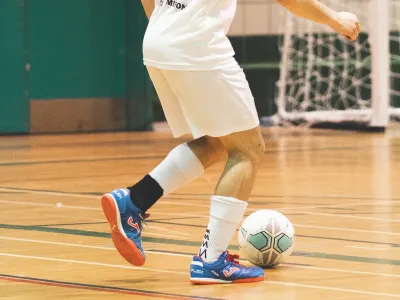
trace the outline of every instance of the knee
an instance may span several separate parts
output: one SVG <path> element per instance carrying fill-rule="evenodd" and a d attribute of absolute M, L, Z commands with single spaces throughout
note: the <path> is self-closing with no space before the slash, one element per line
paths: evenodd
<path fill-rule="evenodd" d="M 258 143 L 256 147 L 257 149 L 255 150 L 256 154 L 256 158 L 260 164 L 265 154 L 265 143 L 263 138 L 261 138 Z"/>
<path fill-rule="evenodd" d="M 212 137 L 206 136 L 202 136 L 204 137 L 199 138 L 188 143 L 190 148 L 202 163 L 205 169 L 216 163 L 221 160 L 224 156 L 226 151 L 225 150 L 222 143 L 217 139 Z"/>
<path fill-rule="evenodd" d="M 225 153 L 225 149 L 223 145 L 219 139 L 209 136 L 204 136 L 199 139 L 199 140 L 202 145 L 212 153 L 215 155 L 220 156 L 224 154 Z"/>
<path fill-rule="evenodd" d="M 265 143 L 263 139 L 261 138 L 253 144 L 249 149 L 249 156 L 251 157 L 254 164 L 259 165 L 261 162 L 264 156 L 265 152 Z"/>
<path fill-rule="evenodd" d="M 248 143 L 246 147 L 242 147 L 235 149 L 231 149 L 233 150 L 229 152 L 229 157 L 231 157 L 245 162 L 248 164 L 252 165 L 254 167 L 258 167 L 262 160 L 264 156 L 265 152 L 265 143 L 263 139 L 262 138 L 260 139 L 254 142 L 254 140 Z"/>

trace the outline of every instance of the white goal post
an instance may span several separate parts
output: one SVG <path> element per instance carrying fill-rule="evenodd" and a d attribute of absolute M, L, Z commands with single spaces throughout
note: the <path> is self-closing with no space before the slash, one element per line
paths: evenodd
<path fill-rule="evenodd" d="M 285 14 L 285 27 L 283 40 L 280 46 L 282 56 L 280 80 L 277 84 L 276 102 L 277 108 L 277 113 L 272 119 L 275 124 L 306 124 L 311 125 L 324 123 L 335 124 L 354 124 L 362 127 L 383 129 L 388 125 L 389 119 L 400 117 L 400 108 L 392 108 L 390 104 L 393 97 L 400 99 L 400 92 L 398 84 L 400 80 L 400 71 L 398 67 L 391 71 L 391 65 L 400 66 L 400 0 L 321 0 L 326 4 L 337 11 L 347 11 L 355 13 L 360 19 L 362 27 L 362 33 L 356 42 L 350 42 L 332 31 L 325 26 L 298 18 L 287 12 Z M 393 82 L 398 83 L 392 88 Z"/>

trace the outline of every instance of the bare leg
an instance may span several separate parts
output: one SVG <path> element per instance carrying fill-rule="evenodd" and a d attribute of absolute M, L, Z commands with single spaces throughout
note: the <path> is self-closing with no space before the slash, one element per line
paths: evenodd
<path fill-rule="evenodd" d="M 228 159 L 224 170 L 216 187 L 214 195 L 211 197 L 210 218 L 199 253 L 199 255 L 205 262 L 212 263 L 219 259 L 221 255 L 225 252 L 233 236 L 238 225 L 241 221 L 247 205 L 247 201 L 251 192 L 260 163 L 264 155 L 265 147 L 260 128 L 259 127 L 246 131 L 234 133 L 223 137 L 218 137 L 228 154 Z"/>
<path fill-rule="evenodd" d="M 237 198 L 241 200 L 248 200 L 250 194 L 253 187 L 256 175 L 261 161 L 264 155 L 265 149 L 265 144 L 263 140 L 260 128 L 259 127 L 246 131 L 234 133 L 228 136 L 219 138 L 228 153 L 228 159 L 224 170 L 220 178 L 215 191 L 215 195 Z"/>
<path fill-rule="evenodd" d="M 221 141 L 217 138 L 206 136 L 188 142 L 189 147 L 200 161 L 205 169 L 211 166 L 221 160 L 227 153 Z"/>

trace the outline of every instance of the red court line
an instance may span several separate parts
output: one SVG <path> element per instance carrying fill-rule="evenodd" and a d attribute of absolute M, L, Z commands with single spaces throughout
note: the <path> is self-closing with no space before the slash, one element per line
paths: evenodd
<path fill-rule="evenodd" d="M 219 300 L 221 299 L 195 296 L 188 296 L 177 294 L 171 294 L 149 291 L 115 287 L 94 285 L 70 282 L 57 281 L 37 278 L 24 277 L 16 276 L 12 275 L 0 274 L 0 280 L 4 280 L 14 282 L 34 284 L 67 288 L 71 288 L 89 290 L 122 294 L 134 295 L 139 296 L 145 296 L 149 297 L 166 299 L 187 300 L 199 299 L 210 300 Z"/>

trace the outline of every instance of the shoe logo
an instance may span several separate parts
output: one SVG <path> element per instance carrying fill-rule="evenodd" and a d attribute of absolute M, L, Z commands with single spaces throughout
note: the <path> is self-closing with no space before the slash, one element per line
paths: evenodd
<path fill-rule="evenodd" d="M 140 227 L 138 224 L 139 223 L 133 223 L 133 218 L 131 217 L 129 217 L 127 221 L 128 225 L 136 229 L 139 234 L 141 232 Z"/>
<path fill-rule="evenodd" d="M 228 277 L 230 276 L 235 272 L 239 270 L 239 268 L 235 267 L 230 267 L 229 271 L 225 270 L 224 269 L 223 274 L 226 276 L 224 277 Z"/>
<path fill-rule="evenodd" d="M 113 192 L 115 192 L 115 193 L 120 199 L 123 198 L 123 197 L 128 195 L 128 191 L 127 190 L 117 190 Z M 122 191 L 122 193 L 120 192 Z"/>

